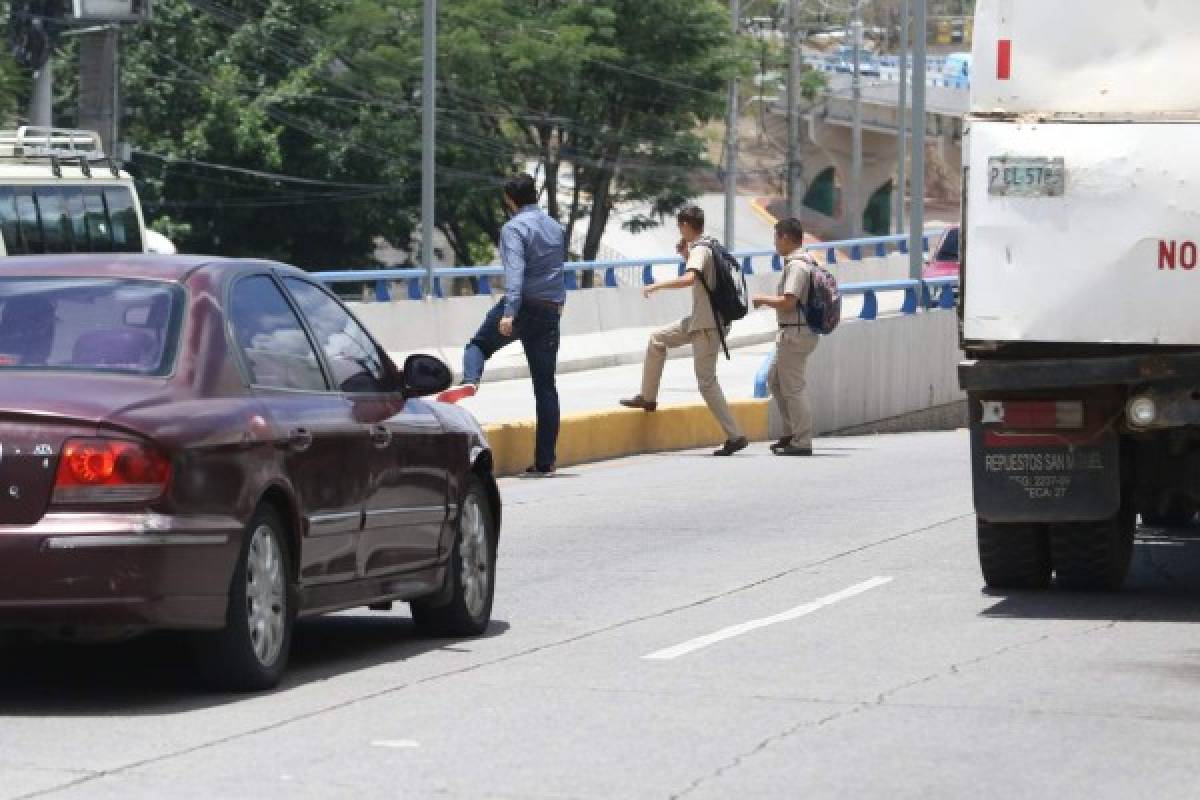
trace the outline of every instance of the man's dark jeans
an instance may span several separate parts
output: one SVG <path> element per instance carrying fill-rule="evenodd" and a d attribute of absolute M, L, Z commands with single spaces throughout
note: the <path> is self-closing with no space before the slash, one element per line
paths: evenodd
<path fill-rule="evenodd" d="M 504 302 L 500 301 L 488 314 L 464 352 L 464 382 L 478 384 L 482 377 L 485 361 L 500 349 L 517 340 L 522 342 L 532 380 L 536 403 L 536 435 L 535 466 L 542 468 L 554 465 L 556 460 L 556 446 L 560 423 L 560 409 L 555 377 L 560 337 L 561 310 L 550 306 L 523 302 L 514 322 L 514 337 L 504 337 L 499 330 L 499 324 L 504 312 Z"/>

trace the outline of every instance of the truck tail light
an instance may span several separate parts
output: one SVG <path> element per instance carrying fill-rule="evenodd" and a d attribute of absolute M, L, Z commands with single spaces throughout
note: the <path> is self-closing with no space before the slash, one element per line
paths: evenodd
<path fill-rule="evenodd" d="M 72 439 L 66 442 L 61 451 L 53 496 L 54 504 L 131 503 L 146 502 L 156 499 L 164 494 L 171 475 L 171 464 L 163 454 L 151 448 L 132 441 L 100 438 Z"/>
<path fill-rule="evenodd" d="M 1084 406 L 1083 401 L 984 401 L 983 406 L 983 424 L 997 424 L 1001 429 L 1022 430 L 1078 430 L 1083 428 L 1085 423 Z"/>

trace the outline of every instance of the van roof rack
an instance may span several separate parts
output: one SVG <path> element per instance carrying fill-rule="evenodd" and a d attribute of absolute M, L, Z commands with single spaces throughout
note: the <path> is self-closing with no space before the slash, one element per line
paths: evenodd
<path fill-rule="evenodd" d="M 115 177 L 119 176 L 119 171 L 114 161 L 104 153 L 102 141 L 97 132 L 87 130 L 32 126 L 22 126 L 13 131 L 0 131 L 0 158 L 27 160 L 40 159 L 50 159 L 56 178 L 61 176 L 61 163 L 76 163 L 87 177 L 91 176 L 90 164 L 96 162 L 106 162 Z"/>

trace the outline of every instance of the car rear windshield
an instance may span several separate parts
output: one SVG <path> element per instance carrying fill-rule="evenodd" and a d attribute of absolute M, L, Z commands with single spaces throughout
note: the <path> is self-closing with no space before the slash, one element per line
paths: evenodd
<path fill-rule="evenodd" d="M 102 278 L 0 278 L 0 370 L 35 369 L 116 372 L 163 376 L 171 371 L 184 292 L 178 285 L 149 281 Z"/>
<path fill-rule="evenodd" d="M 959 230 L 955 228 L 951 228 L 946 234 L 940 246 L 936 255 L 935 260 L 940 261 L 959 261 Z"/>

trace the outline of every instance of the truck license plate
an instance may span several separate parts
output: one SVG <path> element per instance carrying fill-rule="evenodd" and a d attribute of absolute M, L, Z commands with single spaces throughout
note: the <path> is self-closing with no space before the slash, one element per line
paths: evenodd
<path fill-rule="evenodd" d="M 1061 157 L 1050 158 L 1036 157 L 989 157 L 989 194 L 996 196 L 1023 197 L 1063 197 L 1065 188 L 1065 159 Z"/>

